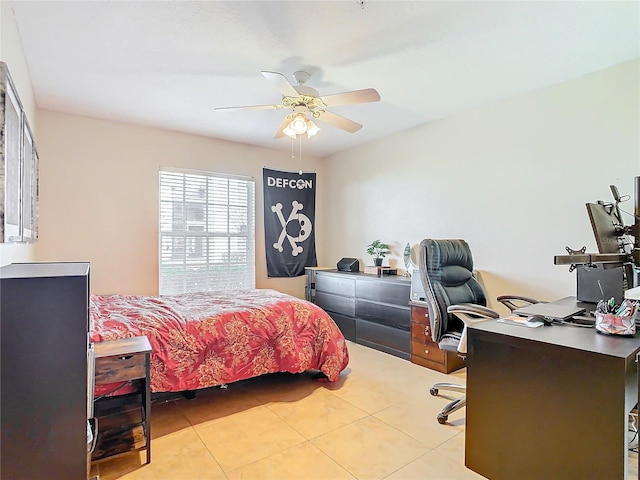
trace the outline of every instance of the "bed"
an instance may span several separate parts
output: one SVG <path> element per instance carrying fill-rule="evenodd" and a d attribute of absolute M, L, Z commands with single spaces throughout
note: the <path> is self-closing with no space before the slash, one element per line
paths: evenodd
<path fill-rule="evenodd" d="M 319 370 L 330 381 L 336 381 L 349 360 L 345 339 L 331 317 L 319 307 L 309 302 L 269 289 L 194 293 L 166 296 L 110 295 L 90 295 L 90 341 L 97 342 L 146 335 L 152 347 L 150 363 L 151 392 L 171 392 L 188 391 L 231 383 L 268 373 L 285 372 L 298 373 L 310 370 Z"/>

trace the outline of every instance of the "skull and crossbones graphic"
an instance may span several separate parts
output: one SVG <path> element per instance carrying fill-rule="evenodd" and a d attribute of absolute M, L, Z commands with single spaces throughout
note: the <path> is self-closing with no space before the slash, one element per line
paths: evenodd
<path fill-rule="evenodd" d="M 312 225 L 310 219 L 302 213 L 300 213 L 303 208 L 303 204 L 299 203 L 296 199 L 292 203 L 292 210 L 286 220 L 282 212 L 283 205 L 279 202 L 271 207 L 272 212 L 276 213 L 282 226 L 282 230 L 280 234 L 277 242 L 272 246 L 280 252 L 283 252 L 283 243 L 286 237 L 292 248 L 292 254 L 294 257 L 303 251 L 303 247 L 297 244 L 305 241 L 310 236 L 312 229 Z M 290 236 L 287 230 L 287 225 L 296 219 L 299 223 L 300 229 L 297 237 Z"/>

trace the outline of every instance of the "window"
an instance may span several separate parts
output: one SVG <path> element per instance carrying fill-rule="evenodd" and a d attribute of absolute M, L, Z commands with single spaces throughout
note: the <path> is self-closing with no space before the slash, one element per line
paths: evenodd
<path fill-rule="evenodd" d="M 160 267 L 160 294 L 164 294 L 231 289 L 255 288 L 255 181 L 248 177 L 237 177 L 214 173 L 171 170 L 162 168 L 160 172 L 160 245 L 159 261 Z"/>

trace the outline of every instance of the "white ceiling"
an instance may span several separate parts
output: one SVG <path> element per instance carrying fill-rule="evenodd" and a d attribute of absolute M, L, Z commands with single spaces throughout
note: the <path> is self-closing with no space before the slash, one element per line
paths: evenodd
<path fill-rule="evenodd" d="M 640 1 L 499 2 L 495 1 L 417 1 L 347 0 L 339 1 L 16 1 L 12 3 L 38 107 L 186 132 L 272 148 L 291 150 L 290 138 L 272 139 L 287 110 L 214 111 L 215 107 L 280 103 L 282 94 L 260 74 L 261 69 L 284 73 L 294 85 L 293 72 L 302 69 L 313 73 L 307 84 L 324 95 L 372 87 L 381 94 L 381 102 L 335 107 L 330 110 L 364 125 L 360 131 L 351 134 L 319 122 L 321 133 L 302 144 L 306 153 L 324 156 L 481 105 L 584 75 L 640 56 Z"/>

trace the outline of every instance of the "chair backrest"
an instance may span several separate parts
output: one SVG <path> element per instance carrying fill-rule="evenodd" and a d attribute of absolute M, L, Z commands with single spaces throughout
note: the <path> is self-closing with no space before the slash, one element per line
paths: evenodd
<path fill-rule="evenodd" d="M 456 333 L 458 339 L 464 328 L 463 321 L 446 311 L 449 305 L 468 303 L 484 306 L 487 304 L 485 293 L 473 274 L 473 260 L 470 248 L 466 241 L 459 239 L 447 239 L 441 240 L 425 239 L 420 243 L 419 271 L 426 295 L 433 341 L 440 342 L 445 334 Z"/>

